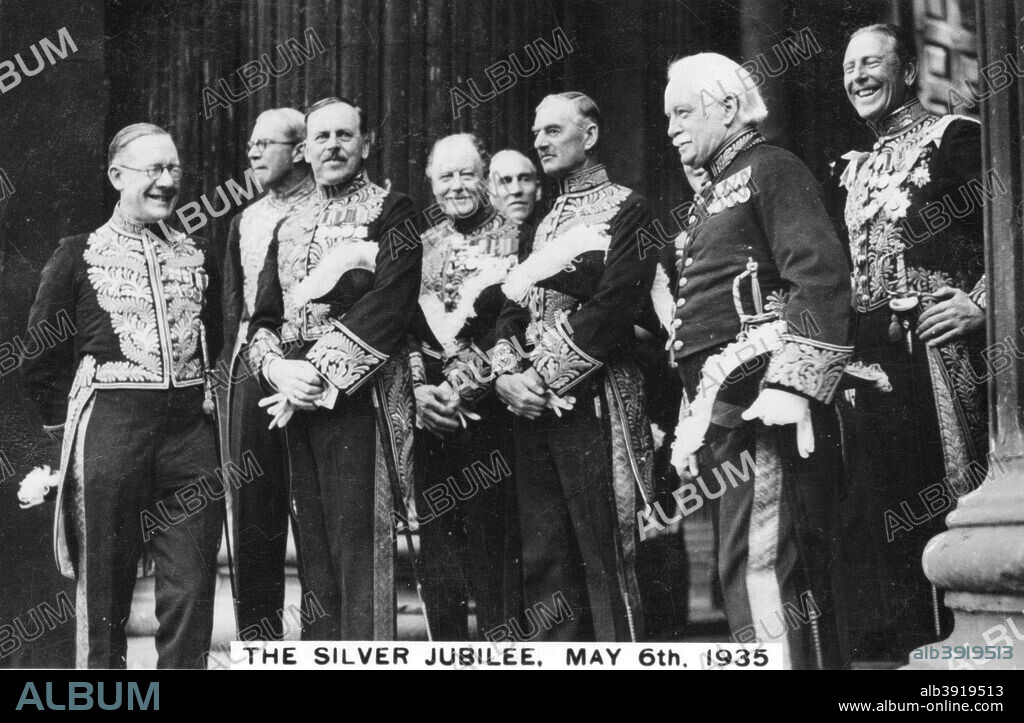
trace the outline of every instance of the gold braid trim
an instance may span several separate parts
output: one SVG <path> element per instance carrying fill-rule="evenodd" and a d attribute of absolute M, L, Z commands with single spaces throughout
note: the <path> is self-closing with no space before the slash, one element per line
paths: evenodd
<path fill-rule="evenodd" d="M 781 336 L 783 343 L 782 349 L 772 354 L 765 377 L 765 383 L 779 385 L 790 388 L 806 396 L 826 404 L 830 402 L 841 380 L 846 363 L 853 350 L 852 346 L 838 346 L 814 342 L 803 337 L 785 334 Z"/>

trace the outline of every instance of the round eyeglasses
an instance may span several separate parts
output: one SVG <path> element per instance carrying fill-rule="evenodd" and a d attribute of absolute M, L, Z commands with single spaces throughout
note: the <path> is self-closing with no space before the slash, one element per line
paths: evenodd
<path fill-rule="evenodd" d="M 249 141 L 246 145 L 246 150 L 251 151 L 253 147 L 257 148 L 260 153 L 263 153 L 266 149 L 266 145 L 288 145 L 292 146 L 297 145 L 300 141 L 285 142 L 265 139 L 261 139 L 256 141 Z"/>
<path fill-rule="evenodd" d="M 165 169 L 174 181 L 180 181 L 182 177 L 182 169 L 180 165 L 174 164 L 168 165 L 152 165 L 145 168 L 137 168 L 120 165 L 117 167 L 129 170 L 144 173 L 152 180 L 157 180 L 162 176 Z"/>

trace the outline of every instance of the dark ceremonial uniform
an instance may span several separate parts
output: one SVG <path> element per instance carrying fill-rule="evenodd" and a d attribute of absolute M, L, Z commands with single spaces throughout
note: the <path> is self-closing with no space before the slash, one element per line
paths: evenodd
<path fill-rule="evenodd" d="M 344 186 L 318 186 L 320 201 L 284 219 L 277 228 L 261 272 L 249 337 L 249 363 L 265 377 L 265 364 L 271 356 L 309 360 L 328 383 L 330 393 L 320 409 L 296 412 L 286 427 L 292 495 L 303 584 L 327 613 L 310 625 L 309 638 L 328 640 L 386 640 L 395 638 L 394 534 L 394 493 L 407 494 L 412 458 L 413 399 L 404 342 L 419 290 L 422 253 L 413 204 L 407 196 L 374 185 L 362 172 Z"/>
<path fill-rule="evenodd" d="M 234 217 L 228 237 L 224 277 L 224 352 L 228 355 L 225 378 L 228 382 L 225 458 L 244 470 L 253 458 L 263 473 L 242 486 L 229 485 L 228 512 L 234 568 L 236 618 L 240 639 L 281 639 L 281 611 L 284 607 L 285 581 L 284 574 L 289 512 L 286 460 L 280 429 L 268 430 L 268 414 L 257 405 L 264 395 L 255 371 L 249 368 L 244 346 L 255 301 L 258 280 L 275 228 L 284 217 L 302 210 L 316 200 L 316 183 L 308 175 L 298 186 L 283 194 L 271 192 Z"/>
<path fill-rule="evenodd" d="M 539 419 L 514 418 L 518 507 L 522 537 L 524 602 L 529 626 L 524 637 L 543 640 L 639 640 L 645 635 L 635 568 L 637 552 L 636 501 L 650 499 L 652 444 L 640 373 L 632 357 L 636 342 L 634 324 L 648 302 L 655 273 L 656 255 L 640 253 L 639 234 L 653 219 L 646 200 L 629 189 L 610 182 L 602 165 L 559 180 L 560 195 L 538 226 L 530 256 L 512 271 L 502 288 L 508 299 L 496 329 L 498 341 L 491 359 L 495 374 L 517 371 L 531 364 L 557 398 L 574 397 L 575 407 L 559 416 L 546 410 Z M 562 622 L 529 618 L 543 606 Z"/>
<path fill-rule="evenodd" d="M 843 576 L 847 581 L 852 642 L 856 656 L 903 661 L 913 648 L 941 639 L 951 630 L 952 618 L 922 571 L 921 555 L 928 540 L 943 529 L 943 518 L 957 496 L 975 487 L 985 477 L 987 442 L 986 377 L 981 355 L 985 333 L 930 349 L 917 338 L 917 321 L 922 311 L 936 302 L 928 295 L 944 285 L 962 289 L 984 309 L 982 199 L 997 192 L 998 179 L 980 180 L 980 128 L 978 122 L 963 117 L 931 115 L 915 100 L 894 112 L 873 129 L 880 135 L 870 152 L 847 154 L 851 161 L 841 179 L 848 192 L 846 217 L 854 266 L 855 358 L 882 366 L 894 389 L 888 394 L 858 389 L 849 408 L 848 459 L 852 484 L 843 506 L 844 545 Z"/>
<path fill-rule="evenodd" d="M 423 234 L 423 266 L 420 306 L 430 334 L 421 340 L 425 382 L 437 385 L 447 380 L 459 393 L 464 406 L 482 417 L 441 439 L 423 430 L 418 437 L 423 463 L 415 497 L 421 544 L 423 596 L 434 640 L 469 640 L 467 605 L 471 597 L 476 605 L 477 637 L 517 617 L 520 594 L 518 575 L 519 550 L 515 506 L 511 415 L 493 392 L 489 354 L 494 343 L 494 326 L 505 299 L 499 287 L 517 261 L 524 228 L 487 206 L 468 219 L 446 219 Z"/>
<path fill-rule="evenodd" d="M 56 558 L 62 574 L 77 579 L 77 666 L 85 668 L 124 668 L 127 648 L 125 630 L 141 557 L 155 562 L 159 668 L 205 667 L 212 629 L 214 592 L 224 493 L 215 473 L 219 466 L 215 424 L 209 390 L 204 405 L 204 374 L 221 347 L 220 279 L 217 263 L 201 241 L 161 227 L 142 227 L 127 220 L 116 208 L 112 219 L 95 232 L 63 239 L 45 267 L 29 319 L 30 328 L 60 326 L 62 317 L 73 322 L 74 333 L 23 362 L 26 391 L 38 407 L 49 432 L 63 436 L 54 536 Z"/>
<path fill-rule="evenodd" d="M 831 577 L 836 485 L 841 466 L 837 417 L 830 405 L 849 353 L 848 264 L 819 197 L 819 187 L 805 166 L 789 152 L 763 143 L 762 135 L 749 129 L 727 143 L 707 166 L 708 181 L 695 199 L 695 210 L 677 241 L 677 293 L 672 354 L 681 374 L 685 391 L 673 453 L 677 468 L 687 468 L 690 455 L 696 453 L 699 479 L 684 471 L 683 502 L 698 495 L 697 484 L 711 502 L 717 537 L 718 572 L 731 631 L 736 641 L 782 642 L 791 667 L 834 667 L 841 664 Z M 794 426 L 775 427 L 740 418 L 766 385 L 809 398 L 816 446 L 808 460 L 798 456 Z"/>

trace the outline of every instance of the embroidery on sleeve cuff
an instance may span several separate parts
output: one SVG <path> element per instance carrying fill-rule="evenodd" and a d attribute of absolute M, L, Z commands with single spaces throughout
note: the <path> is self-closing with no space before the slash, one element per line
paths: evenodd
<path fill-rule="evenodd" d="M 284 354 L 278 336 L 269 330 L 260 328 L 256 331 L 248 348 L 248 357 L 250 369 L 259 370 L 262 374 L 265 370 L 265 363 L 274 357 L 283 358 Z"/>
<path fill-rule="evenodd" d="M 978 306 L 983 310 L 987 310 L 987 286 L 986 277 L 983 275 L 974 288 L 969 294 L 969 298 Z"/>
<path fill-rule="evenodd" d="M 347 394 L 353 393 L 377 370 L 383 366 L 387 360 L 387 356 L 365 343 L 338 321 L 333 321 L 335 329 L 324 334 L 306 354 L 306 359 L 311 362 L 324 378 L 334 386 Z"/>
<path fill-rule="evenodd" d="M 473 403 L 484 397 L 489 390 L 492 374 L 490 361 L 487 355 L 474 344 L 469 344 L 460 350 L 448 363 L 444 371 L 445 376 L 452 388 L 456 390 L 465 402 Z"/>
<path fill-rule="evenodd" d="M 519 373 L 523 371 L 523 365 L 521 357 L 512 344 L 506 338 L 498 341 L 488 354 L 490 361 L 492 372 L 495 377 L 508 373 Z"/>
<path fill-rule="evenodd" d="M 529 354 L 534 368 L 552 391 L 560 397 L 587 376 L 604 365 L 588 355 L 575 345 L 565 330 L 566 324 L 563 317 L 562 322 L 553 326 L 539 325 L 535 349 Z"/>
<path fill-rule="evenodd" d="M 812 342 L 804 338 L 790 335 L 783 335 L 783 348 L 772 355 L 764 380 L 766 384 L 774 384 L 787 387 L 810 398 L 826 403 L 830 402 L 840 382 L 847 359 L 852 352 L 852 347 L 823 344 Z"/>
<path fill-rule="evenodd" d="M 412 384 L 417 387 L 427 383 L 427 375 L 422 352 L 419 348 L 412 348 L 409 352 L 409 361 Z"/>

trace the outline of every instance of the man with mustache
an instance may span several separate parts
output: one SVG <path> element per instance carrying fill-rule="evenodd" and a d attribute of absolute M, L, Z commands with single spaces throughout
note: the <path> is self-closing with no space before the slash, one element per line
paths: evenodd
<path fill-rule="evenodd" d="M 326 613 L 311 623 L 306 637 L 321 640 L 387 640 L 395 638 L 393 508 L 404 499 L 411 472 L 413 402 L 405 342 L 408 323 L 416 308 L 422 257 L 415 209 L 409 197 L 371 183 L 363 167 L 373 143 L 364 111 L 351 100 L 331 97 L 314 103 L 306 113 L 305 160 L 312 166 L 319 201 L 284 219 L 274 233 L 260 277 L 249 335 L 249 362 L 276 393 L 264 400 L 275 426 L 286 426 L 292 494 L 303 583 Z"/>
<path fill-rule="evenodd" d="M 72 322 L 75 333 L 23 361 L 26 391 L 41 413 L 46 432 L 63 442 L 57 484 L 55 551 L 61 573 L 76 580 L 76 665 L 81 668 L 125 668 L 127 648 L 126 631 L 140 558 L 148 570 L 155 562 L 158 668 L 205 668 L 212 630 L 214 593 L 224 493 L 214 474 L 219 466 L 211 389 L 203 383 L 222 343 L 218 263 L 203 241 L 165 227 L 177 199 L 181 173 L 176 146 L 168 133 L 155 125 L 140 123 L 122 128 L 109 145 L 107 176 L 121 197 L 109 221 L 94 232 L 62 239 L 43 271 L 38 293 L 29 315 L 30 328 L 60 326 L 62 317 Z"/>
<path fill-rule="evenodd" d="M 980 126 L 976 120 L 953 115 L 935 116 L 924 109 L 916 97 L 917 64 L 914 41 L 893 25 L 870 25 L 852 33 L 842 66 L 844 85 L 853 108 L 878 137 L 870 152 L 846 154 L 850 161 L 841 179 L 848 193 L 845 213 L 853 262 L 854 356 L 865 363 L 879 365 L 888 375 L 894 389 L 888 394 L 858 389 L 849 410 L 851 417 L 848 457 L 852 484 L 843 507 L 844 542 L 843 579 L 849 580 L 850 632 L 855 656 L 902 663 L 913 648 L 944 638 L 951 629 L 952 616 L 923 572 L 921 556 L 929 539 L 943 530 L 944 511 L 985 477 L 988 443 L 983 350 L 985 345 L 985 299 L 982 216 L 984 194 L 993 193 L 981 184 Z M 929 497 L 939 514 L 922 503 Z"/>
<path fill-rule="evenodd" d="M 520 224 L 528 223 L 534 221 L 534 213 L 541 198 L 541 190 L 537 168 L 530 159 L 518 151 L 511 149 L 506 149 L 495 153 L 490 162 L 491 193 L 495 207 L 508 218 Z"/>
<path fill-rule="evenodd" d="M 247 146 L 247 155 L 258 182 L 267 194 L 233 218 L 227 242 L 224 282 L 225 352 L 230 354 L 226 459 L 243 468 L 248 462 L 243 455 L 255 458 L 263 474 L 238 488 L 230 484 L 231 500 L 228 509 L 233 541 L 236 622 L 241 640 L 282 639 L 280 612 L 284 607 L 285 581 L 284 570 L 288 529 L 289 508 L 283 440 L 279 429 L 268 429 L 266 415 L 257 403 L 264 395 L 255 374 L 248 366 L 244 344 L 255 301 L 257 283 L 274 230 L 282 219 L 314 203 L 316 187 L 301 148 L 305 135 L 304 115 L 293 108 L 276 108 L 259 114 Z"/>
<path fill-rule="evenodd" d="M 693 212 L 676 242 L 677 281 L 671 356 L 680 373 L 684 390 L 672 460 L 684 482 L 679 499 L 684 509 L 710 499 L 717 538 L 717 567 L 731 633 L 737 642 L 782 642 L 785 668 L 833 668 L 843 665 L 831 572 L 836 506 L 835 484 L 841 461 L 837 421 L 831 403 L 849 355 L 848 265 L 820 198 L 819 187 L 806 167 L 791 153 L 767 144 L 759 129 L 768 112 L 758 89 L 744 69 L 724 56 L 704 52 L 671 63 L 664 95 L 668 132 L 684 166 L 703 170 L 688 175 L 700 185 Z"/>
<path fill-rule="evenodd" d="M 640 234 L 653 220 L 647 201 L 629 189 L 613 183 L 594 156 L 601 132 L 601 116 L 595 101 L 581 92 L 547 95 L 535 110 L 534 143 L 544 172 L 558 180 L 559 195 L 535 232 L 531 254 L 510 273 L 502 288 L 508 299 L 496 328 L 497 343 L 491 357 L 497 394 L 514 414 L 518 508 L 522 531 L 524 608 L 554 608 L 560 621 L 529 632 L 531 639 L 564 641 L 583 640 L 640 640 L 644 635 L 635 566 L 638 541 L 635 502 L 639 494 L 650 500 L 652 443 L 640 373 L 633 358 L 636 342 L 634 326 L 650 298 L 657 255 L 640 253 Z"/>
<path fill-rule="evenodd" d="M 518 614 L 517 546 L 512 473 L 511 415 L 492 393 L 490 355 L 494 342 L 494 324 L 505 300 L 499 287 L 517 261 L 524 227 L 507 218 L 490 204 L 487 187 L 488 155 L 481 140 L 472 134 L 456 134 L 436 141 L 428 158 L 427 172 L 437 204 L 445 216 L 423 234 L 423 268 L 420 305 L 427 328 L 423 331 L 419 358 L 426 362 L 415 379 L 418 423 L 428 434 L 420 434 L 419 445 L 423 460 L 423 477 L 416 494 L 422 550 L 424 600 L 434 640 L 469 640 L 468 600 L 476 601 L 477 638 Z"/>

